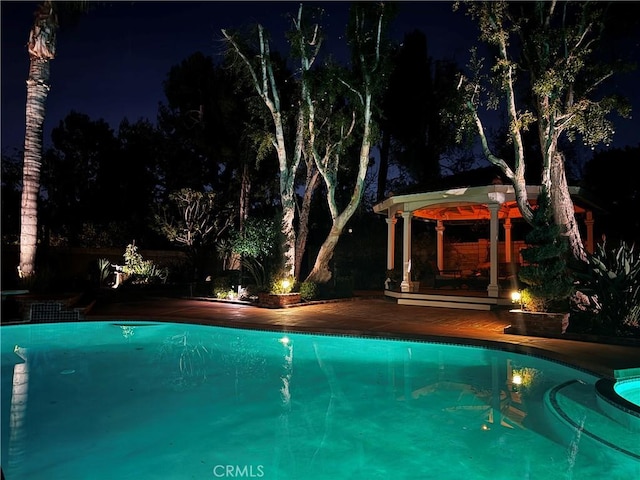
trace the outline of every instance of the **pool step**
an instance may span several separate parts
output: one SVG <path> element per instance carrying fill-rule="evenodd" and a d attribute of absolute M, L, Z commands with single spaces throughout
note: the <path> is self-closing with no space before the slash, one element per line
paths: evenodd
<path fill-rule="evenodd" d="M 475 310 L 489 311 L 504 305 L 506 300 L 501 298 L 467 295 L 435 294 L 408 292 L 401 292 L 385 290 L 385 295 L 389 297 L 395 298 L 399 305 L 405 305 L 437 307 L 456 309 Z"/>
<path fill-rule="evenodd" d="M 553 423 L 556 432 L 567 446 L 573 446 L 585 440 L 592 442 L 600 447 L 605 447 L 613 452 L 622 454 L 634 460 L 640 460 L 640 442 L 638 442 L 638 434 L 611 419 L 598 408 L 594 386 L 576 380 L 572 380 L 559 385 L 549 390 L 545 395 L 545 409 L 555 418 Z"/>
<path fill-rule="evenodd" d="M 637 402 L 633 403 L 629 399 L 621 397 L 616 391 L 616 382 L 607 378 L 603 378 L 598 381 L 595 386 L 597 403 L 601 411 L 614 420 L 633 432 L 640 433 L 640 407 Z M 631 377 L 629 378 L 616 380 L 620 383 L 631 382 L 636 386 L 640 381 L 640 377 Z"/>
<path fill-rule="evenodd" d="M 461 301 L 434 300 L 422 299 L 398 299 L 397 302 L 400 305 L 428 306 L 433 307 L 451 308 L 471 310 L 482 310 L 486 311 L 491 310 L 491 305 L 480 303 L 472 303 Z"/>
<path fill-rule="evenodd" d="M 73 321 L 83 321 L 86 313 L 93 307 L 96 300 L 82 293 L 51 295 L 43 295 L 26 293 L 12 297 L 12 305 L 7 305 L 8 300 L 3 301 L 3 324 L 22 323 L 39 323 Z"/>

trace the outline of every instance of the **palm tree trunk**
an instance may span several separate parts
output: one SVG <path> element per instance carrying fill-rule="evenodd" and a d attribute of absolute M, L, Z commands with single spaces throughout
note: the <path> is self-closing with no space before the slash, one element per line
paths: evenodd
<path fill-rule="evenodd" d="M 26 119 L 23 172 L 23 186 L 21 206 L 20 261 L 18 269 L 21 277 L 28 277 L 33 275 L 36 255 L 38 224 L 38 217 L 37 213 L 42 159 L 43 126 L 45 115 L 45 105 L 49 89 L 50 60 L 54 58 L 56 38 L 57 22 L 52 3 L 48 1 L 43 3 L 35 15 L 35 21 L 31 32 L 28 46 L 30 58 L 29 76 L 27 82 Z"/>

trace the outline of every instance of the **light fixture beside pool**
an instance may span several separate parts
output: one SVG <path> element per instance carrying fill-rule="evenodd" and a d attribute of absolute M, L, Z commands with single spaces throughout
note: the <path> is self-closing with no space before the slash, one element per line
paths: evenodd
<path fill-rule="evenodd" d="M 515 304 L 518 304 L 521 310 L 523 309 L 522 300 L 522 294 L 520 290 L 515 290 L 511 292 L 511 302 Z"/>
<path fill-rule="evenodd" d="M 522 379 L 521 375 L 518 374 L 514 374 L 512 378 L 512 384 L 518 386 L 522 384 Z"/>

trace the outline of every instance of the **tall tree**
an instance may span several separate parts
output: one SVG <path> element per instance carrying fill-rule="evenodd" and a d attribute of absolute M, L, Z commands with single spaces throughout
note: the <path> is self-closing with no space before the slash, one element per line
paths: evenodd
<path fill-rule="evenodd" d="M 286 275 L 294 276 L 299 269 L 295 264 L 301 260 L 300 252 L 296 256 L 296 245 L 299 251 L 304 248 L 297 240 L 295 220 L 296 216 L 296 177 L 305 153 L 305 123 L 304 111 L 300 99 L 301 93 L 296 93 L 293 98 L 282 98 L 283 85 L 279 83 L 278 64 L 272 55 L 268 34 L 262 25 L 257 25 L 257 34 L 258 42 L 255 55 L 251 57 L 251 48 L 241 44 L 238 38 L 226 30 L 221 30 L 230 46 L 230 51 L 235 54 L 248 73 L 251 84 L 267 109 L 271 118 L 272 128 L 265 136 L 262 145 L 268 144 L 275 149 L 279 172 L 279 190 L 282 213 L 281 226 L 283 241 L 282 247 L 284 268 Z M 319 26 L 317 26 L 311 52 L 300 58 L 300 75 L 303 76 L 311 69 L 321 47 L 323 40 Z M 312 164 L 307 170 L 310 174 L 306 176 L 305 192 L 313 192 L 317 183 L 317 175 L 313 174 Z M 301 5 L 297 17 L 300 25 L 303 10 Z M 310 207 L 310 203 L 305 200 L 302 207 Z M 309 217 L 307 213 L 300 216 L 303 221 Z M 265 155 L 259 148 L 258 157 Z M 294 106 L 290 110 L 287 104 Z"/>
<path fill-rule="evenodd" d="M 389 39 L 387 38 L 388 26 L 393 16 L 393 7 L 383 4 L 356 4 L 352 5 L 350 21 L 347 31 L 347 37 L 351 48 L 352 60 L 349 75 L 339 70 L 331 73 L 326 82 L 314 95 L 308 86 L 303 96 L 307 109 L 307 125 L 310 140 L 316 138 L 318 127 L 326 122 L 331 128 L 321 142 L 309 141 L 309 149 L 324 182 L 327 203 L 332 221 L 330 230 L 319 250 L 314 266 L 306 280 L 326 284 L 331 278 L 330 262 L 340 237 L 347 223 L 357 210 L 364 195 L 365 182 L 370 163 L 370 150 L 376 139 L 374 112 L 386 87 L 388 72 Z M 356 176 L 348 202 L 342 209 L 337 201 L 336 194 L 339 187 L 338 172 L 345 149 L 356 126 L 360 137 Z M 321 121 L 315 118 L 316 102 L 319 106 L 326 97 L 327 86 L 335 82 L 344 87 L 347 108 L 346 117 L 351 117 L 351 123 L 337 121 L 333 126 L 332 115 L 337 112 L 329 110 L 326 118 Z M 345 113 L 341 112 L 338 118 L 345 118 Z"/>
<path fill-rule="evenodd" d="M 27 46 L 30 62 L 27 82 L 26 119 L 23 170 L 23 187 L 21 204 L 20 257 L 18 271 L 20 277 L 28 277 L 34 274 L 38 233 L 38 201 L 40 190 L 40 177 L 42 162 L 43 127 L 45 115 L 45 105 L 49 91 L 50 63 L 56 53 L 56 37 L 58 29 L 58 9 L 60 4 L 70 11 L 79 11 L 87 8 L 86 2 L 57 2 L 46 0 L 36 9 L 34 23 L 30 32 Z"/>
<path fill-rule="evenodd" d="M 373 126 L 373 110 L 382 85 L 386 80 L 382 61 L 385 57 L 386 40 L 384 34 L 389 20 L 384 5 L 354 7 L 348 37 L 352 48 L 353 62 L 350 72 L 330 64 L 316 66 L 323 41 L 321 25 L 316 19 L 317 9 L 305 9 L 301 5 L 293 22 L 293 28 L 290 40 L 293 58 L 298 62 L 298 73 L 295 77 L 297 93 L 289 103 L 295 107 L 288 113 L 282 106 L 280 93 L 282 86 L 278 84 L 269 50 L 269 42 L 262 26 L 258 25 L 259 51 L 257 66 L 252 62 L 246 50 L 227 32 L 223 33 L 249 72 L 253 85 L 271 114 L 274 128 L 270 141 L 277 153 L 280 170 L 280 184 L 281 206 L 283 210 L 282 231 L 285 241 L 284 256 L 289 275 L 296 273 L 295 260 L 302 257 L 296 252 L 295 207 L 295 187 L 299 166 L 306 165 L 303 208 L 310 207 L 309 194 L 315 189 L 319 176 L 323 178 L 332 225 L 316 259 L 308 280 L 324 283 L 331 278 L 329 264 L 342 230 L 359 205 L 364 192 L 364 184 L 370 161 L 370 149 L 375 137 Z M 341 161 L 356 133 L 360 135 L 361 143 L 357 154 L 355 183 L 347 204 L 342 210 L 337 201 L 339 186 L 337 176 Z M 299 232 L 306 234 L 304 210 L 299 217 Z"/>
<path fill-rule="evenodd" d="M 275 174 L 270 162 L 257 162 L 255 153 L 252 149 L 255 136 L 252 126 L 249 104 L 246 99 L 252 91 L 243 81 L 238 81 L 237 72 L 224 63 L 215 64 L 212 57 L 196 52 L 170 69 L 163 84 L 167 103 L 161 105 L 158 122 L 169 146 L 168 155 L 164 155 L 161 170 L 164 178 L 162 188 L 163 194 L 187 187 L 198 190 L 211 189 L 218 193 L 217 202 L 236 204 L 237 218 L 235 222 L 241 230 L 251 208 L 261 209 L 263 188 L 270 185 L 270 181 L 262 181 L 261 174 Z M 240 267 L 239 259 L 229 251 L 224 269 L 236 269 Z"/>
<path fill-rule="evenodd" d="M 163 194 L 166 188 L 161 170 L 168 148 L 167 139 L 159 129 L 148 120 L 138 120 L 134 124 L 125 119 L 120 123 L 117 133 L 119 148 L 118 154 L 108 159 L 108 163 L 99 170 L 99 186 L 101 198 L 109 198 L 108 206 L 105 210 L 104 220 L 111 225 L 118 224 L 123 231 L 113 231 L 113 245 L 125 245 L 135 238 L 137 244 L 150 248 L 164 244 L 152 231 L 149 226 L 155 207 L 165 201 Z M 126 220 L 121 216 L 123 211 L 127 212 Z M 123 233 L 126 237 L 122 238 Z"/>
<path fill-rule="evenodd" d="M 424 185 L 437 180 L 440 175 L 440 157 L 448 149 L 455 145 L 455 130 L 452 125 L 444 122 L 440 112 L 455 95 L 455 79 L 460 72 L 454 63 L 446 60 L 433 61 L 428 52 L 426 35 L 422 32 L 417 30 L 405 35 L 403 42 L 396 50 L 392 58 L 392 69 L 387 90 L 382 101 L 379 123 L 381 132 L 380 157 L 377 191 L 377 200 L 380 201 L 386 196 L 388 167 L 390 163 L 406 168 L 414 181 Z"/>
<path fill-rule="evenodd" d="M 524 218 L 532 223 L 533 211 L 527 197 L 525 174 L 526 163 L 523 133 L 534 124 L 537 128 L 542 167 L 541 183 L 549 193 L 555 221 L 567 236 L 573 256 L 582 260 L 586 258 L 567 184 L 565 158 L 559 146 L 559 140 L 563 135 L 572 140 L 580 135 L 585 145 L 594 146 L 601 142 L 609 143 L 614 131 L 609 115 L 616 110 L 625 117 L 630 112 L 626 104 L 618 95 L 606 95 L 602 85 L 621 67 L 598 58 L 598 49 L 608 18 L 605 4 L 598 2 L 559 2 L 554 0 L 510 4 L 505 1 L 489 2 L 466 2 L 469 14 L 479 23 L 480 39 L 496 50 L 496 57 L 491 66 L 491 79 L 483 76 L 483 60 L 474 55 L 471 62 L 471 76 L 460 80 L 460 89 L 464 91 L 467 116 L 460 125 L 477 130 L 486 159 L 499 167 L 514 186 L 519 207 Z M 513 151 L 513 163 L 497 156 L 490 147 L 479 111 L 481 104 L 495 109 L 504 99 Z M 496 88 L 486 101 L 481 95 L 489 80 L 493 80 Z"/>
<path fill-rule="evenodd" d="M 45 104 L 49 90 L 50 62 L 56 55 L 56 35 L 58 28 L 58 21 L 53 1 L 44 1 L 35 13 L 35 20 L 29 36 L 28 47 L 30 63 L 27 85 L 26 120 L 23 172 L 23 185 L 21 209 L 20 254 L 19 275 L 24 278 L 33 275 L 35 267 L 37 238 L 38 238 L 38 201 L 40 186 L 40 175 L 42 160 L 43 127 L 45 115 Z"/>
<path fill-rule="evenodd" d="M 44 154 L 42 186 L 46 193 L 44 207 L 46 230 L 53 233 L 58 237 L 65 237 L 65 241 L 72 245 L 80 245 L 83 225 L 92 225 L 104 231 L 108 220 L 116 220 L 109 217 L 120 197 L 118 177 L 104 175 L 109 171 L 109 167 L 119 156 L 119 147 L 113 131 L 103 119 L 93 121 L 87 115 L 72 111 L 52 131 L 53 146 Z"/>
<path fill-rule="evenodd" d="M 166 187 L 168 191 L 175 191 L 185 187 L 200 190 L 206 187 L 218 190 L 225 190 L 220 186 L 227 187 L 232 176 L 232 169 L 225 168 L 229 156 L 226 151 L 230 109 L 233 99 L 231 88 L 223 70 L 215 65 L 212 58 L 197 51 L 170 69 L 163 83 L 163 88 L 167 102 L 161 105 L 158 116 L 158 124 L 167 137 L 171 150 L 165 165 Z"/>

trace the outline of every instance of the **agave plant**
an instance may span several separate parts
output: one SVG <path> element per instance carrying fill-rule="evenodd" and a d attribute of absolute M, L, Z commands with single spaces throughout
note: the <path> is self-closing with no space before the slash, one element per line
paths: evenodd
<path fill-rule="evenodd" d="M 105 283 L 111 272 L 111 263 L 108 259 L 104 258 L 99 258 L 97 261 L 98 265 L 99 275 L 99 280 L 101 287 Z"/>
<path fill-rule="evenodd" d="M 586 303 L 587 310 L 593 314 L 603 333 L 623 335 L 640 333 L 640 256 L 633 246 L 622 241 L 618 248 L 607 249 L 606 242 L 599 244 L 594 254 L 589 256 L 586 271 L 579 275 L 579 282 L 578 289 Z"/>

